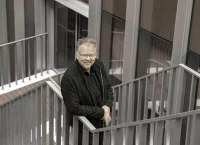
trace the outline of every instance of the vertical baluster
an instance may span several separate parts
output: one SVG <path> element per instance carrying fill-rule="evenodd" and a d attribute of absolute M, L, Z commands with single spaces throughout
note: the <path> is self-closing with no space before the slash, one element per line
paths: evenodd
<path fill-rule="evenodd" d="M 95 132 L 94 134 L 93 132 L 93 144 L 91 145 L 99 145 L 99 132 Z"/>
<path fill-rule="evenodd" d="M 43 36 L 40 37 L 41 45 L 41 76 L 43 76 L 43 53 L 44 49 L 43 44 Z"/>
<path fill-rule="evenodd" d="M 188 111 L 190 111 L 194 109 L 195 103 L 195 96 L 197 84 L 197 79 L 193 74 L 192 77 L 190 90 L 190 94 L 189 105 Z M 193 123 L 192 120 L 192 116 L 189 116 L 187 120 L 187 124 L 186 139 L 186 144 L 189 144 L 190 140 L 189 135 L 191 134 L 192 124 Z"/>
<path fill-rule="evenodd" d="M 21 42 L 22 50 L 21 48 L 22 52 L 22 80 L 24 83 L 24 78 L 26 77 L 25 74 L 25 41 L 23 41 Z"/>
<path fill-rule="evenodd" d="M 70 126 L 68 125 L 67 118 L 65 118 L 69 115 L 67 114 L 68 112 L 66 110 L 65 104 L 62 102 L 63 117 L 63 128 L 62 126 L 63 132 L 62 130 L 63 134 L 63 144 L 69 145 L 67 144 L 69 144 L 69 140 L 70 132 L 69 133 L 70 129 Z"/>
<path fill-rule="evenodd" d="M 7 73 L 8 79 L 8 83 L 10 88 L 11 86 L 11 78 L 10 65 L 10 47 L 9 46 L 11 45 L 7 46 L 6 45 L 7 52 L 8 50 L 6 58 L 7 59 L 7 63 L 5 63 L 9 66 L 7 66 L 7 70 L 8 74 Z M 0 49 L 1 49 L 1 48 L 0 47 Z"/>
<path fill-rule="evenodd" d="M 121 122 L 120 118 L 121 120 L 121 96 L 122 98 L 121 93 L 121 87 L 118 87 L 118 115 L 117 124 L 120 124 Z"/>
<path fill-rule="evenodd" d="M 154 75 L 153 86 L 152 101 L 151 116 L 151 118 L 155 118 L 155 109 L 156 105 L 155 96 L 156 89 L 157 79 L 157 75 Z M 151 123 L 150 128 L 150 144 L 154 144 L 154 138 L 155 124 L 153 123 Z"/>
<path fill-rule="evenodd" d="M 78 136 L 79 132 L 78 134 L 79 130 L 79 122 L 77 117 L 75 116 L 73 116 L 73 136 L 72 134 L 73 138 L 73 145 L 78 145 Z"/>
<path fill-rule="evenodd" d="M 56 143 L 57 145 L 61 145 L 61 111 L 62 103 L 59 97 L 57 95 L 56 97 Z"/>
<path fill-rule="evenodd" d="M 133 119 L 133 111 L 132 113 L 134 105 L 133 102 L 133 83 L 132 82 L 128 84 L 130 85 L 129 86 L 128 85 L 129 89 L 128 95 L 129 93 L 128 98 L 128 108 L 127 115 L 128 117 L 127 122 L 131 122 Z"/>
<path fill-rule="evenodd" d="M 133 143 L 133 139 L 135 135 L 135 130 L 134 126 L 130 126 L 128 127 L 127 128 L 127 132 L 126 141 L 126 145 L 132 145 Z"/>
<path fill-rule="evenodd" d="M 48 106 L 49 112 L 49 144 L 52 145 L 54 144 L 54 99 L 55 93 L 48 87 L 47 86 L 48 90 L 47 92 L 49 93 L 48 98 L 49 102 Z"/>
<path fill-rule="evenodd" d="M 116 119 L 116 106 L 117 92 L 117 88 L 115 88 L 113 89 L 113 93 L 114 99 L 112 109 L 112 120 L 111 124 L 114 125 L 115 125 Z"/>
<path fill-rule="evenodd" d="M 33 44 L 34 48 L 33 46 L 34 52 L 34 68 L 35 78 L 37 78 L 37 38 L 34 38 L 33 40 Z"/>
<path fill-rule="evenodd" d="M 156 122 L 155 131 L 155 137 L 154 141 L 155 145 L 163 145 L 163 131 L 164 127 L 163 129 L 164 125 L 164 121 L 158 121 L 160 122 Z"/>
<path fill-rule="evenodd" d="M 36 132 L 36 122 L 37 118 L 36 120 L 36 115 L 37 111 L 36 113 L 37 103 L 36 105 L 37 100 L 36 102 L 37 96 L 36 97 L 37 93 L 36 90 L 33 90 L 32 93 L 32 143 L 35 144 L 36 144 L 36 137 L 37 139 Z"/>
<path fill-rule="evenodd" d="M 109 145 L 110 143 L 110 131 L 104 131 L 103 144 L 104 145 Z"/>
<path fill-rule="evenodd" d="M 4 71 L 4 67 L 2 65 L 0 68 L 1 80 L 2 91 L 3 89 L 4 91 L 4 76 L 3 75 Z M 4 64 L 3 57 L 3 47 L 0 47 L 0 64 Z"/>
<path fill-rule="evenodd" d="M 148 115 L 148 89 L 149 85 L 148 87 L 149 78 L 147 77 L 144 79 L 146 80 L 145 83 L 145 95 L 144 108 L 144 114 L 143 119 L 147 119 Z"/>
<path fill-rule="evenodd" d="M 3 108 L 0 104 L 0 117 L 1 115 L 0 120 L 0 131 L 1 129 L 0 134 L 0 144 L 4 145 L 3 144 L 3 141 L 2 143 L 3 139 L 3 117 L 2 108 Z M 0 47 L 0 49 L 1 49 L 1 48 Z"/>
<path fill-rule="evenodd" d="M 15 80 L 17 86 L 18 84 L 18 71 L 17 60 L 18 62 L 17 57 L 17 43 L 15 43 L 14 46 L 14 50 L 15 56 L 14 54 L 15 60 Z"/>
<path fill-rule="evenodd" d="M 147 145 L 147 125 L 149 124 L 141 124 L 140 126 L 136 126 L 137 129 L 138 127 L 138 138 L 136 138 L 136 143 L 138 143 L 138 145 Z"/>
<path fill-rule="evenodd" d="M 198 145 L 200 142 L 200 136 L 199 138 L 200 130 L 200 114 L 195 114 L 194 116 L 193 114 L 192 121 L 192 128 L 190 136 L 191 140 L 190 138 L 190 144 L 187 145 Z"/>
<path fill-rule="evenodd" d="M 164 114 L 164 100 L 165 96 L 166 84 L 166 71 L 165 71 L 163 72 L 162 73 L 162 79 L 161 92 L 160 106 L 160 112 L 159 116 L 163 116 Z"/>
<path fill-rule="evenodd" d="M 31 58 L 30 53 L 30 41 L 27 41 L 28 45 L 28 52 L 27 56 L 28 60 L 28 74 L 29 80 L 31 80 L 30 75 L 31 77 L 30 66 L 31 68 L 30 64 L 31 66 L 30 60 L 30 56 Z"/>
<path fill-rule="evenodd" d="M 126 116 L 124 115 L 126 115 L 125 110 L 126 112 L 126 98 L 127 100 L 126 91 L 126 85 L 123 85 L 121 88 L 121 93 L 120 108 L 120 123 L 125 123 Z"/>
<path fill-rule="evenodd" d="M 43 85 L 45 86 L 42 86 L 42 145 L 46 145 L 46 128 L 47 114 L 47 85 Z"/>
<path fill-rule="evenodd" d="M 123 128 L 119 128 L 115 130 L 115 140 L 114 138 L 115 143 L 113 144 L 118 145 L 122 145 L 123 143 L 123 132 L 124 134 Z M 107 130 L 107 132 L 108 132 L 108 131 Z M 106 145 L 107 145 L 107 144 L 106 143 Z"/>
<path fill-rule="evenodd" d="M 21 115 L 20 116 L 21 120 L 20 124 L 21 122 L 21 132 L 22 130 L 21 135 L 22 145 L 25 145 L 25 134 L 26 132 L 25 127 L 25 123 L 26 119 L 25 121 L 26 115 L 26 109 L 23 109 L 27 106 L 26 105 L 25 95 L 23 95 L 21 99 L 22 101 L 20 108 L 21 110 Z"/>
<path fill-rule="evenodd" d="M 141 110 L 142 104 L 141 106 L 142 101 L 141 103 L 142 99 L 141 96 L 142 98 L 141 93 L 142 87 L 141 83 L 142 83 L 140 79 L 138 82 L 138 89 L 137 102 L 137 112 L 136 119 L 139 120 L 141 119 Z"/>
<path fill-rule="evenodd" d="M 171 115 L 172 113 L 173 103 L 174 89 L 175 80 L 176 76 L 176 72 L 177 70 L 176 69 L 172 69 L 170 73 L 169 79 L 168 94 L 167 109 L 167 115 Z"/>
<path fill-rule="evenodd" d="M 89 130 L 85 127 L 87 126 L 83 125 L 83 129 L 82 140 L 83 145 L 88 145 L 89 143 Z"/>
<path fill-rule="evenodd" d="M 41 87 L 37 88 L 37 92 L 36 90 L 37 96 L 36 94 L 37 99 L 37 103 L 36 106 L 37 104 L 36 110 L 37 108 L 37 120 L 36 124 L 37 130 L 37 145 L 41 145 L 41 100 L 43 96 L 41 96 Z"/>

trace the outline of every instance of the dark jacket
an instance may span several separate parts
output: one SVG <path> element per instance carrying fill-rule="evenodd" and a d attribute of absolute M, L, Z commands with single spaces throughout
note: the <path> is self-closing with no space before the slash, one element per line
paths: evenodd
<path fill-rule="evenodd" d="M 96 59 L 95 62 L 92 67 L 95 67 L 96 72 L 98 80 L 100 81 L 101 86 L 100 86 L 102 94 L 102 101 L 103 99 L 102 106 L 98 106 L 96 100 L 89 89 L 88 88 L 85 79 L 84 73 L 82 69 L 77 60 L 67 69 L 62 79 L 61 84 L 61 90 L 63 98 L 67 111 L 69 114 L 69 116 L 67 116 L 69 125 L 73 126 L 72 125 L 72 119 L 73 121 L 72 115 L 83 116 L 87 117 L 90 122 L 97 128 L 102 127 L 100 121 L 103 117 L 104 115 L 104 111 L 102 108 L 103 105 L 106 105 L 111 109 L 112 107 L 113 98 L 113 94 L 110 82 L 104 68 L 103 64 L 100 60 Z"/>

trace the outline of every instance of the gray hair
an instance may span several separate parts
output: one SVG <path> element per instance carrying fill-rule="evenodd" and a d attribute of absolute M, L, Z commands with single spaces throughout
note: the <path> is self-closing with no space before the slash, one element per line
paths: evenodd
<path fill-rule="evenodd" d="M 85 43 L 87 43 L 92 44 L 96 49 L 97 44 L 96 40 L 93 38 L 84 37 L 86 38 L 82 38 L 77 41 L 76 49 L 78 52 L 79 46 L 80 46 Z"/>

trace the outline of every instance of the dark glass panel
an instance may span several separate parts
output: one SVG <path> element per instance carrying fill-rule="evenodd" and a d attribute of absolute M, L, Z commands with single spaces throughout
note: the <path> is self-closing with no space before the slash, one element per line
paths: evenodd
<path fill-rule="evenodd" d="M 100 58 L 103 62 L 108 73 L 109 73 L 111 80 L 112 85 L 115 85 L 121 83 L 122 77 L 123 59 L 123 55 L 124 37 L 125 25 L 125 21 L 114 16 L 104 11 L 102 11 L 102 22 L 101 31 L 100 54 Z"/>
<path fill-rule="evenodd" d="M 103 0 L 102 5 L 102 9 L 107 12 L 114 15 L 115 16 L 120 18 L 124 20 L 125 20 L 126 16 L 126 6 L 127 0 Z"/>
<path fill-rule="evenodd" d="M 147 31 L 140 28 L 139 33 L 138 54 L 137 63 L 137 68 L 136 77 L 140 77 L 143 76 L 147 74 L 153 73 L 162 69 L 170 66 L 171 57 L 172 49 L 172 43 Z"/>
<path fill-rule="evenodd" d="M 189 44 L 189 50 L 199 55 L 200 55 L 200 40 L 199 42 L 200 34 L 200 17 L 199 19 L 200 15 L 200 0 L 195 0 L 194 2 L 194 6 L 192 19 L 191 24 L 191 28 Z"/>
<path fill-rule="evenodd" d="M 174 30 L 175 20 L 176 16 L 177 4 L 177 0 L 142 0 L 141 10 L 141 14 L 140 27 L 159 36 L 171 41 L 173 40 Z"/>

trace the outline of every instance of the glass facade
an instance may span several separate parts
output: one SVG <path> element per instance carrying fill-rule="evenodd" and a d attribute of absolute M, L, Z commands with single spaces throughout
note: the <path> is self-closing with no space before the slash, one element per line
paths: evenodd
<path fill-rule="evenodd" d="M 137 64 L 136 77 L 140 77 L 150 73 L 153 73 L 164 68 L 171 66 L 171 57 L 173 40 L 175 21 L 177 5 L 177 0 L 142 0 L 141 7 L 140 23 L 139 28 L 138 51 L 137 60 Z"/>
<path fill-rule="evenodd" d="M 100 51 L 100 58 L 103 62 L 107 71 L 110 76 L 112 85 L 120 84 L 122 80 L 122 76 L 123 70 L 122 71 L 123 65 L 123 60 L 124 40 L 125 26 L 126 6 L 126 0 L 113 0 L 109 1 L 107 0 L 103 0 L 102 6 L 101 21 L 101 30 Z"/>
<path fill-rule="evenodd" d="M 72 10 L 56 2 L 55 3 L 55 50 L 55 68 L 65 68 L 69 66 L 75 59 L 75 54 L 76 50 L 75 49 L 76 45 L 76 41 L 80 38 L 85 37 L 87 37 L 88 31 L 88 19 Z"/>

